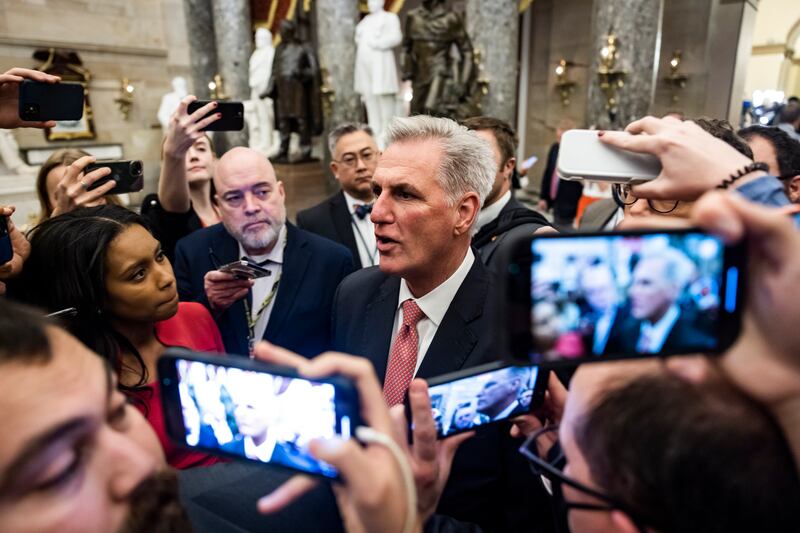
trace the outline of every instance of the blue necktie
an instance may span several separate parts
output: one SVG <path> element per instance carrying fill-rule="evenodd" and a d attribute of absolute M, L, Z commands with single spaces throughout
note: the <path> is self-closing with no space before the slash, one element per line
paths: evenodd
<path fill-rule="evenodd" d="M 358 218 L 362 220 L 369 214 L 371 213 L 372 209 L 372 204 L 355 204 L 355 213 Z"/>

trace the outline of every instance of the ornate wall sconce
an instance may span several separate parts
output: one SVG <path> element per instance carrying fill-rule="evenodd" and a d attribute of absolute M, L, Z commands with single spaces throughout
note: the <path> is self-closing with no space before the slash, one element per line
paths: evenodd
<path fill-rule="evenodd" d="M 570 103 L 571 94 L 573 94 L 576 83 L 569 80 L 568 72 L 570 67 L 575 66 L 573 63 L 563 58 L 559 60 L 559 62 L 555 69 L 556 79 L 555 87 L 558 90 L 562 106 L 567 107 Z"/>
<path fill-rule="evenodd" d="M 124 120 L 128 120 L 134 100 L 134 87 L 130 82 L 128 78 L 123 78 L 120 85 L 119 94 L 114 100 L 117 105 L 119 110 L 122 115 Z"/>
<path fill-rule="evenodd" d="M 617 68 L 619 39 L 612 33 L 607 35 L 605 45 L 600 52 L 600 64 L 597 71 L 600 88 L 604 92 L 606 99 L 606 109 L 610 115 L 616 114 L 618 100 L 617 99 L 617 92 L 624 86 L 627 73 L 625 70 Z"/>
<path fill-rule="evenodd" d="M 483 54 L 482 50 L 475 48 L 473 50 L 473 62 L 477 70 L 477 74 L 475 82 L 477 91 L 481 98 L 489 93 L 490 80 L 486 76 L 484 67 Z"/>
<path fill-rule="evenodd" d="M 669 86 L 671 90 L 673 105 L 679 101 L 679 93 L 686 85 L 688 81 L 688 76 L 680 72 L 682 57 L 682 50 L 675 50 L 670 61 L 670 74 L 663 79 Z"/>
<path fill-rule="evenodd" d="M 208 83 L 208 87 L 210 92 L 210 98 L 213 100 L 226 100 L 229 98 L 224 89 L 224 81 L 220 74 L 215 74 L 215 75 L 212 81 Z"/>

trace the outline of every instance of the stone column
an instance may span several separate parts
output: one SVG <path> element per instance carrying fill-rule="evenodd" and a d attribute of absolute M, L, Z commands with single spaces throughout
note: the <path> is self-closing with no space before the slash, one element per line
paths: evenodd
<path fill-rule="evenodd" d="M 355 47 L 355 27 L 358 15 L 358 2 L 337 0 L 315 0 L 317 28 L 317 37 L 319 45 L 318 55 L 321 68 L 327 70 L 327 79 L 323 77 L 323 83 L 328 83 L 335 92 L 329 116 L 325 117 L 326 121 L 325 126 L 326 132 L 332 127 L 346 121 L 362 121 L 363 119 L 359 97 L 354 91 Z"/>
<path fill-rule="evenodd" d="M 250 5 L 248 0 L 212 0 L 216 41 L 216 53 L 218 62 L 219 74 L 223 77 L 224 90 L 229 99 L 235 101 L 244 101 L 249 99 L 250 91 L 248 82 L 249 72 L 249 59 L 252 52 L 252 37 L 250 11 Z M 223 136 L 227 141 L 227 147 L 240 146 L 248 146 L 246 129 L 239 132 L 228 132 Z"/>
<path fill-rule="evenodd" d="M 663 0 L 595 0 L 593 10 L 593 45 L 591 60 L 587 123 L 603 129 L 619 129 L 636 119 L 646 116 L 653 100 L 660 48 L 661 22 L 663 11 Z M 600 65 L 600 52 L 606 44 L 606 38 L 610 32 L 617 36 L 617 59 L 615 69 L 626 71 L 623 87 L 617 90 L 615 110 L 610 113 L 606 107 L 607 95 L 601 88 L 597 73 Z"/>
<path fill-rule="evenodd" d="M 208 84 L 217 72 L 217 57 L 211 0 L 183 0 L 191 66 L 192 93 L 201 99 L 207 99 L 209 95 Z"/>
<path fill-rule="evenodd" d="M 517 0 L 466 0 L 466 16 L 467 30 L 474 48 L 480 50 L 483 64 L 483 75 L 489 80 L 488 93 L 482 100 L 482 114 L 502 119 L 513 126 L 516 115 L 517 79 L 519 64 L 517 56 L 519 37 L 519 16 Z"/>

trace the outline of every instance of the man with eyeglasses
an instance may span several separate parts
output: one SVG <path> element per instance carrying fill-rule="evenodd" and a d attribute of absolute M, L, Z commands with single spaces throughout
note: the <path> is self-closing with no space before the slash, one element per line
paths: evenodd
<path fill-rule="evenodd" d="M 331 171 L 341 186 L 341 190 L 319 204 L 297 213 L 297 226 L 343 245 L 351 251 L 357 269 L 377 265 L 379 257 L 373 224 L 370 218 L 373 200 L 372 179 L 380 154 L 371 128 L 365 124 L 347 122 L 333 129 L 328 137 L 329 148 L 333 159 L 330 164 Z"/>
<path fill-rule="evenodd" d="M 242 355 L 251 354 L 255 343 L 264 339 L 308 357 L 314 356 L 330 347 L 330 320 L 333 297 L 339 282 L 353 270 L 352 254 L 344 247 L 287 223 L 283 183 L 277 180 L 273 167 L 265 157 L 254 150 L 238 147 L 229 151 L 219 160 L 214 178 L 221 223 L 195 232 L 177 243 L 174 269 L 181 301 L 198 301 L 210 309 L 220 329 L 227 352 Z M 256 279 L 242 279 L 233 273 L 220 271 L 220 267 L 243 259 L 258 264 L 270 274 Z"/>

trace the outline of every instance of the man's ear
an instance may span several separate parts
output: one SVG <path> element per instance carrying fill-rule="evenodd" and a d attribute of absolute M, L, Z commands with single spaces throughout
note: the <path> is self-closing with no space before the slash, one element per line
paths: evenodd
<path fill-rule="evenodd" d="M 792 203 L 800 203 L 800 175 L 795 175 L 797 176 L 792 177 L 787 180 L 788 184 L 788 197 Z"/>
<path fill-rule="evenodd" d="M 611 521 L 614 526 L 614 530 L 619 533 L 638 533 L 639 529 L 628 515 L 621 511 L 617 510 L 612 510 L 610 514 Z"/>
<path fill-rule="evenodd" d="M 516 158 L 512 157 L 507 160 L 503 167 L 502 172 L 506 179 L 511 179 L 513 171 L 516 166 Z"/>
<path fill-rule="evenodd" d="M 480 197 L 474 192 L 469 192 L 463 196 L 457 205 L 457 217 L 456 224 L 454 228 L 454 235 L 461 235 L 469 232 L 471 227 L 481 208 Z"/>
<path fill-rule="evenodd" d="M 329 166 L 331 172 L 337 181 L 338 181 L 338 165 L 339 164 L 332 160 Z"/>

